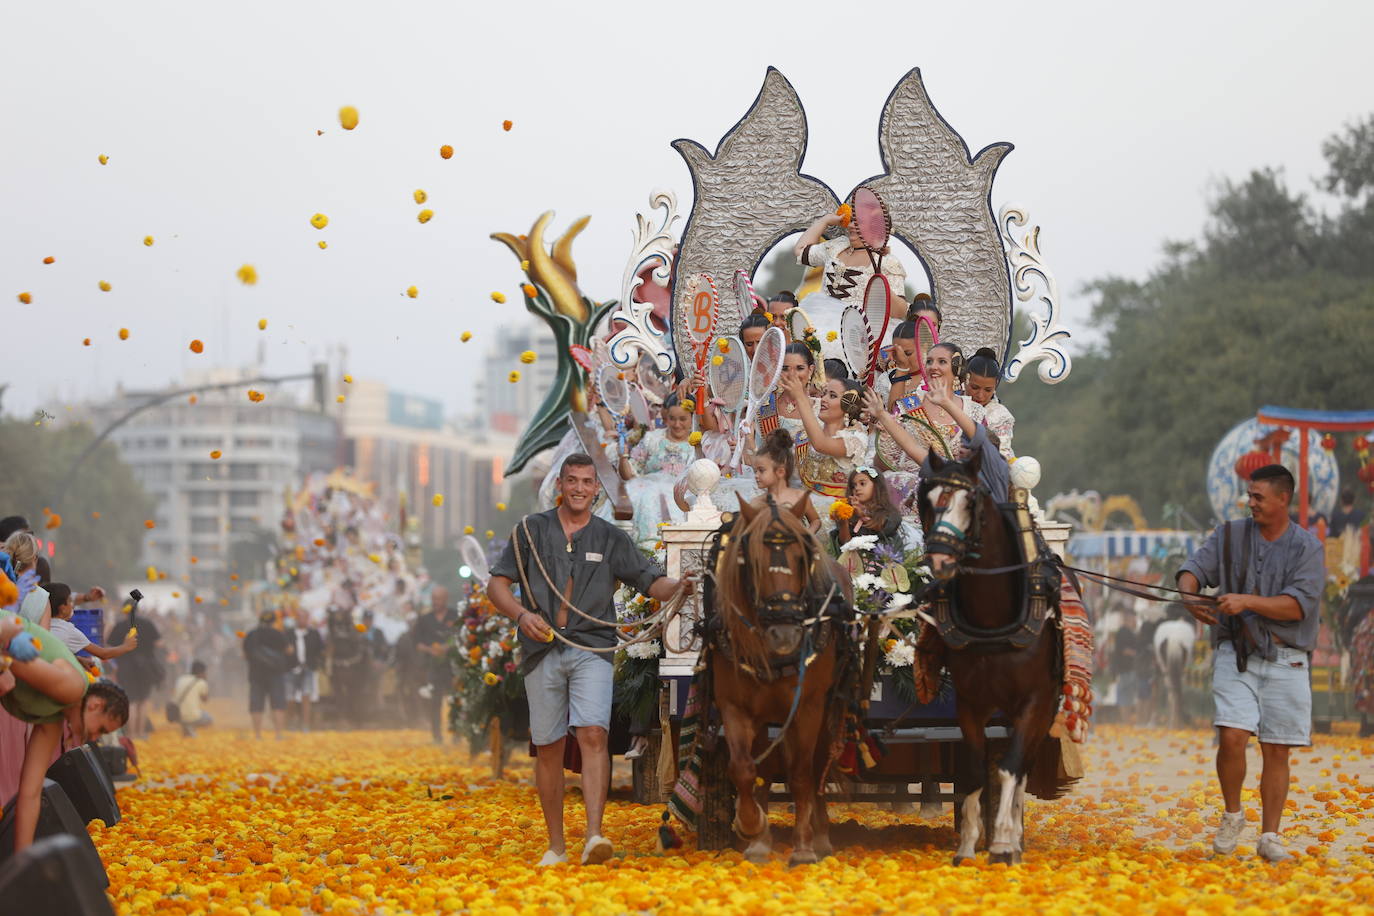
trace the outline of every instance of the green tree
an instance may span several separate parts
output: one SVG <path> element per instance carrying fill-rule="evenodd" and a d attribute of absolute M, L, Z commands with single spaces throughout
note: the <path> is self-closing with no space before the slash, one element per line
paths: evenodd
<path fill-rule="evenodd" d="M 154 504 L 122 460 L 113 442 L 104 442 L 84 461 L 59 505 L 50 503 L 73 461 L 95 437 L 88 424 L 53 427 L 40 418 L 31 421 L 0 419 L 0 515 L 19 514 L 26 516 L 39 536 L 52 540 L 56 546 L 52 559 L 53 577 L 80 590 L 99 584 L 111 589 L 117 580 L 135 578 L 144 532 L 144 520 L 151 517 Z M 62 519 L 59 527 L 46 529 L 46 507 Z"/>
<path fill-rule="evenodd" d="M 1168 243 L 1162 261 L 1143 282 L 1108 276 L 1085 290 L 1095 301 L 1091 323 L 1103 335 L 1099 344 L 1076 356 L 1073 374 L 1060 386 L 1043 386 L 1030 373 L 1001 392 L 1017 419 L 1016 451 L 1038 457 L 1045 471 L 1040 491 L 1045 496 L 1075 487 L 1135 496 L 1148 516 L 1158 521 L 1166 504 L 1181 506 L 1200 520 L 1212 517 L 1203 486 L 1209 456 L 1225 431 L 1266 404 L 1325 409 L 1359 409 L 1371 406 L 1365 374 L 1374 334 L 1374 119 L 1369 119 L 1328 140 L 1323 149 L 1330 169 L 1322 187 L 1340 196 L 1334 215 L 1318 215 L 1270 169 L 1256 170 L 1242 183 L 1223 182 L 1212 200 L 1200 243 Z M 1344 472 L 1354 471 L 1347 454 Z"/>

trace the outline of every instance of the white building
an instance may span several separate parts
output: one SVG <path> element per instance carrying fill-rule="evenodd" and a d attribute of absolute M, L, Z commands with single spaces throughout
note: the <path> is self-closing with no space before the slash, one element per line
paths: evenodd
<path fill-rule="evenodd" d="M 145 532 L 141 562 L 197 588 L 223 590 L 231 567 L 231 544 L 238 540 L 275 535 L 285 495 L 306 473 L 335 468 L 341 455 L 338 421 L 280 387 L 249 384 L 246 380 L 224 390 L 177 396 L 141 411 L 109 435 L 145 489 L 156 499 L 153 530 Z M 93 428 L 99 432 L 135 408 L 170 392 L 121 392 L 111 401 L 87 408 Z M 219 370 L 188 375 L 186 388 L 250 379 L 253 371 Z M 246 395 L 250 386 L 265 393 L 264 401 L 253 403 Z M 244 578 L 258 578 L 258 570 L 243 570 Z"/>

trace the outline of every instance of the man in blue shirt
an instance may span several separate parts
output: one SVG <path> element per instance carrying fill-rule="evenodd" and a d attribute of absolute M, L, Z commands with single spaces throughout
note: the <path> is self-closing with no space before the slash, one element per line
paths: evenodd
<path fill-rule="evenodd" d="M 1251 734 L 1258 735 L 1262 759 L 1261 792 L 1262 820 L 1258 854 L 1272 863 L 1291 859 L 1277 832 L 1289 787 L 1289 747 L 1310 745 L 1311 715 L 1310 654 L 1315 647 L 1319 624 L 1319 601 L 1325 581 L 1324 548 L 1315 536 L 1290 521 L 1289 509 L 1295 485 L 1291 473 L 1281 465 L 1269 465 L 1253 472 L 1247 491 L 1251 518 L 1223 523 L 1177 572 L 1178 588 L 1191 594 L 1206 586 L 1220 588 L 1214 604 L 1195 602 L 1186 605 L 1194 618 L 1213 628 L 1213 688 L 1219 737 L 1216 762 L 1225 808 L 1213 845 L 1217 854 L 1233 853 L 1245 824 L 1240 795 L 1246 773 L 1246 747 Z"/>

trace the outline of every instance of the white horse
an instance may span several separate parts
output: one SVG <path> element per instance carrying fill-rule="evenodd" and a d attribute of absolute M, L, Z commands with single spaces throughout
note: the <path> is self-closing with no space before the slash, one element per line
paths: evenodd
<path fill-rule="evenodd" d="M 1162 622 L 1156 629 L 1153 640 L 1153 646 L 1156 664 L 1166 688 L 1168 709 L 1168 725 L 1177 729 L 1183 724 L 1182 707 L 1183 676 L 1191 661 L 1197 626 L 1189 620 L 1174 619 Z"/>

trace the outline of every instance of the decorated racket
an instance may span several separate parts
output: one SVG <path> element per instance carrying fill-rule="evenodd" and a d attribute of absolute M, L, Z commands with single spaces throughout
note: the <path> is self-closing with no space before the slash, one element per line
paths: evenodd
<path fill-rule="evenodd" d="M 717 340 L 708 373 L 708 377 L 713 397 L 721 402 L 721 409 L 729 414 L 739 410 L 747 396 L 749 363 L 742 342 L 736 337 L 722 337 Z M 725 342 L 729 345 L 722 351 L 720 343 Z"/>
<path fill-rule="evenodd" d="M 746 439 L 751 435 L 753 418 L 757 415 L 760 404 L 774 391 L 783 365 L 786 340 L 780 328 L 771 327 L 765 331 L 758 344 L 748 375 L 748 400 L 743 417 L 738 428 L 738 441 L 731 462 L 731 467 L 738 467 Z"/>
<path fill-rule="evenodd" d="M 864 383 L 871 386 L 874 372 L 888 327 L 891 298 L 889 282 L 881 273 L 875 273 L 868 283 L 864 294 L 863 309 L 871 344 L 871 356 L 864 374 Z"/>
<path fill-rule="evenodd" d="M 794 342 L 800 342 L 804 341 L 806 328 L 814 327 L 808 315 L 799 305 L 788 310 L 785 316 L 785 323 L 787 327 L 790 340 Z"/>
<path fill-rule="evenodd" d="M 867 186 L 860 186 L 853 192 L 853 220 L 859 236 L 867 249 L 874 266 L 875 272 L 880 270 L 883 250 L 887 247 L 891 228 L 891 222 L 886 205 L 873 189 Z"/>
<path fill-rule="evenodd" d="M 939 343 L 938 333 L 933 322 L 927 316 L 923 315 L 918 317 L 916 321 L 915 346 L 915 358 L 926 389 L 929 389 L 929 380 L 926 367 L 926 358 L 931 349 Z"/>
<path fill-rule="evenodd" d="M 670 380 L 658 371 L 655 358 L 646 353 L 641 355 L 635 371 L 637 381 L 647 400 L 660 405 L 670 392 L 672 387 Z"/>
<path fill-rule="evenodd" d="M 735 271 L 735 288 L 737 300 L 742 314 L 746 315 L 753 310 L 766 310 L 767 302 L 755 292 L 748 273 L 742 269 Z"/>
<path fill-rule="evenodd" d="M 617 432 L 620 456 L 626 455 L 626 437 L 624 417 L 629 405 L 629 393 L 628 388 L 619 371 L 613 364 L 599 368 L 597 378 L 597 386 L 602 401 L 615 420 Z"/>
<path fill-rule="evenodd" d="M 692 343 L 698 372 L 705 367 L 711 341 L 714 336 L 719 307 L 719 297 L 713 277 L 703 273 L 698 275 L 689 285 L 690 305 L 688 313 L 688 334 Z M 704 386 L 696 392 L 695 410 L 699 415 L 704 413 L 706 392 Z"/>
<path fill-rule="evenodd" d="M 629 385 L 629 406 L 631 415 L 639 426 L 648 427 L 651 423 L 652 419 L 648 403 L 640 387 L 636 385 Z"/>
<path fill-rule="evenodd" d="M 840 337 L 843 355 L 853 378 L 863 380 L 867 373 L 872 359 L 873 348 L 867 321 L 862 310 L 856 306 L 850 305 L 845 307 L 841 316 Z"/>
<path fill-rule="evenodd" d="M 461 541 L 461 555 L 464 563 L 471 571 L 474 577 L 485 587 L 490 577 L 490 570 L 485 551 L 478 540 L 473 535 L 464 535 Z"/>

